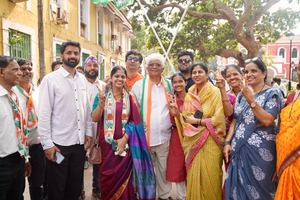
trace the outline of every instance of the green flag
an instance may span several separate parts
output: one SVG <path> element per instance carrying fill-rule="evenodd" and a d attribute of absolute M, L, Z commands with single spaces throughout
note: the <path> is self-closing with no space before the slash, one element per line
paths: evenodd
<path fill-rule="evenodd" d="M 114 3 L 117 9 L 119 10 L 123 8 L 133 4 L 134 2 L 134 0 L 114 0 Z"/>
<path fill-rule="evenodd" d="M 101 3 L 103 7 L 107 5 L 110 1 L 113 1 L 111 0 L 93 0 L 91 1 L 95 4 Z"/>
<path fill-rule="evenodd" d="M 111 1 L 113 1 L 115 5 L 115 7 L 119 10 L 134 3 L 134 0 L 93 0 L 91 1 L 95 4 L 101 3 L 103 5 L 101 6 L 105 6 Z"/>

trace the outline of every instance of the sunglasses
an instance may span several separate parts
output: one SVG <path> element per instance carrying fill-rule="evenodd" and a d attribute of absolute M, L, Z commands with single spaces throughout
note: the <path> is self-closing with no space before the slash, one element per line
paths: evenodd
<path fill-rule="evenodd" d="M 139 59 L 135 57 L 136 58 L 130 57 L 126 58 L 130 61 L 133 60 L 136 62 L 140 60 Z"/>
<path fill-rule="evenodd" d="M 178 59 L 178 63 L 183 63 L 183 60 L 186 64 L 187 63 L 191 62 L 191 59 L 187 59 L 189 58 L 185 59 Z"/>
<path fill-rule="evenodd" d="M 253 57 L 255 58 L 245 60 L 245 65 L 246 65 L 253 61 L 260 60 L 262 62 L 263 62 L 261 58 L 259 57 Z"/>

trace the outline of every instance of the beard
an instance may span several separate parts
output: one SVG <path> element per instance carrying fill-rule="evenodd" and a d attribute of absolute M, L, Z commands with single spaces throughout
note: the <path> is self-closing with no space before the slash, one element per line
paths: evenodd
<path fill-rule="evenodd" d="M 186 74 L 184 73 L 189 73 L 189 68 L 181 69 L 183 68 L 178 68 L 180 72 Z"/>
<path fill-rule="evenodd" d="M 89 70 L 91 71 L 85 71 L 85 76 L 88 78 L 92 79 L 96 79 L 98 76 L 99 72 L 94 70 Z M 90 72 L 93 71 L 96 73 L 93 75 L 91 75 Z"/>
<path fill-rule="evenodd" d="M 73 58 L 72 59 L 70 58 L 67 60 L 65 60 L 64 56 L 62 62 L 67 66 L 73 68 L 74 68 L 78 65 L 79 61 L 77 59 Z M 76 62 L 70 62 L 70 60 L 74 60 Z"/>

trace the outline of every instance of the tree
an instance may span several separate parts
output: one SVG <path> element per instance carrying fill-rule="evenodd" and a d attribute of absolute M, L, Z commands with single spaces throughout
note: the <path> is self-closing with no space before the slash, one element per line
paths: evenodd
<path fill-rule="evenodd" d="M 193 50 L 197 60 L 200 58 L 206 62 L 208 58 L 212 58 L 216 55 L 228 58 L 233 57 L 239 61 L 239 65 L 243 66 L 246 59 L 259 56 L 259 52 L 263 44 L 273 43 L 280 38 L 283 34 L 288 32 L 294 28 L 296 23 L 300 21 L 300 12 L 294 11 L 290 9 L 281 9 L 272 13 L 268 11 L 272 6 L 281 0 L 194 0 L 189 8 L 183 22 L 182 27 L 179 32 L 170 53 L 171 57 L 176 55 L 180 50 L 187 49 Z M 174 29 L 177 25 L 186 7 L 188 0 L 152 0 L 151 3 L 142 0 L 141 2 L 148 10 L 148 14 L 151 21 L 157 24 L 155 28 L 166 50 L 173 36 Z M 150 35 L 147 44 L 147 48 L 160 47 L 152 31 L 148 31 Z M 140 9 L 136 2 L 134 5 L 129 8 L 133 10 L 136 19 L 142 12 L 135 12 Z M 239 51 L 239 44 L 243 45 L 247 50 L 247 54 Z M 298 4 L 300 0 L 297 0 Z"/>

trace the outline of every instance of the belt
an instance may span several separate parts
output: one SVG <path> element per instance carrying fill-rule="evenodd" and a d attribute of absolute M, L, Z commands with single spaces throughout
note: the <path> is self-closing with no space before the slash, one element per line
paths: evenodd
<path fill-rule="evenodd" d="M 20 152 L 16 152 L 14 153 L 4 157 L 0 157 L 1 160 L 5 160 L 19 158 L 21 157 L 19 153 Z"/>

